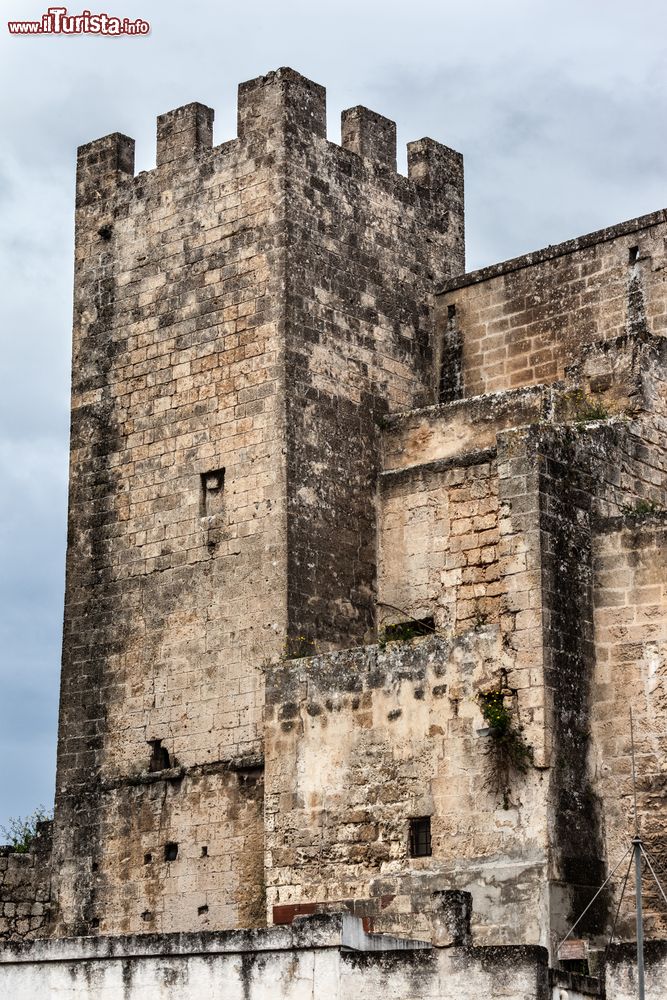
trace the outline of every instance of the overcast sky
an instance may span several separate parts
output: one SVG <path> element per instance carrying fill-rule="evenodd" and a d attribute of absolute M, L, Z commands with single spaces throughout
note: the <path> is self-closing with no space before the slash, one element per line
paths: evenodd
<path fill-rule="evenodd" d="M 462 151 L 466 159 L 468 269 L 484 265 L 667 206 L 667 6 L 664 0 L 486 0 L 411 2 L 226 2 L 222 0 L 104 0 L 104 12 L 150 21 L 151 35 L 133 38 L 11 37 L 0 22 L 0 276 L 0 734 L 0 821 L 52 803 L 65 551 L 74 175 L 76 145 L 117 130 L 137 139 L 138 170 L 153 167 L 155 115 L 196 99 L 216 109 L 216 144 L 235 135 L 236 84 L 286 64 L 328 87 L 329 137 L 338 142 L 340 110 L 361 103 L 398 121 L 399 147 L 426 134 Z M 3 15 L 10 19 L 38 19 L 48 5 L 37 0 L 4 0 Z M 94 0 L 69 6 L 70 13 L 100 9 Z"/>

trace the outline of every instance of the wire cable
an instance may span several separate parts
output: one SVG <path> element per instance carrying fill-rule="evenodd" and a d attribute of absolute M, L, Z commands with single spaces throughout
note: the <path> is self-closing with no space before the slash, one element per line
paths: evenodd
<path fill-rule="evenodd" d="M 566 935 L 558 945 L 556 951 L 557 955 L 562 946 L 569 937 L 607 885 L 616 872 L 621 866 L 633 848 L 629 847 L 626 852 L 592 899 L 572 926 Z"/>
<path fill-rule="evenodd" d="M 605 963 L 606 961 L 606 957 L 613 940 L 627 884 L 635 855 L 631 855 L 628 866 L 617 908 L 613 923 L 609 940 L 605 949 Z"/>

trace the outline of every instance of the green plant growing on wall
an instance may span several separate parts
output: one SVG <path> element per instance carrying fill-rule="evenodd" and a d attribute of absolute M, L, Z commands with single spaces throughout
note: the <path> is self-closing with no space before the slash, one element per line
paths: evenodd
<path fill-rule="evenodd" d="M 632 505 L 622 505 L 621 510 L 623 515 L 629 518 L 639 519 L 651 515 L 665 513 L 665 508 L 661 506 L 653 500 L 641 499 Z"/>
<path fill-rule="evenodd" d="M 512 712 L 507 703 L 507 698 L 514 694 L 502 685 L 497 688 L 482 692 L 478 696 L 481 712 L 489 730 L 490 743 L 486 752 L 491 764 L 491 770 L 487 782 L 487 787 L 501 794 L 504 808 L 509 808 L 511 778 L 517 774 L 526 774 L 533 761 L 533 749 L 526 741 L 523 734 L 523 727 L 515 724 Z"/>
<path fill-rule="evenodd" d="M 572 414 L 574 422 L 580 424 L 587 423 L 592 421 L 609 419 L 611 415 L 601 400 L 596 400 L 589 396 L 581 389 L 577 389 L 569 393 L 567 397 L 572 406 Z"/>
<path fill-rule="evenodd" d="M 52 812 L 39 805 L 31 814 L 25 817 L 10 818 L 9 825 L 0 827 L 0 831 L 13 851 L 20 854 L 29 853 L 38 833 L 38 826 L 41 822 L 51 820 Z"/>

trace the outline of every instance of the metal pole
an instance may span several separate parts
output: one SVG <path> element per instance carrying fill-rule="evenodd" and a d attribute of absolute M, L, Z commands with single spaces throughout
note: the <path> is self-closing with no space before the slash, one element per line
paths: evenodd
<path fill-rule="evenodd" d="M 636 924 L 637 958 L 638 996 L 638 1000 L 645 1000 L 644 961 L 643 925 L 642 902 L 642 867 L 641 863 L 642 849 L 641 838 L 637 837 L 633 839 L 635 862 L 636 894 Z"/>
<path fill-rule="evenodd" d="M 642 899 L 642 857 L 643 847 L 640 832 L 639 816 L 637 806 L 637 791 L 635 761 L 634 733 L 632 709 L 630 709 L 630 724 L 633 790 L 635 822 L 635 836 L 632 841 L 633 845 L 635 862 L 636 898 L 636 931 L 637 955 L 638 1000 L 645 1000 L 644 955 L 643 926 Z"/>
<path fill-rule="evenodd" d="M 634 736 L 633 717 L 632 709 L 630 707 L 630 725 L 631 747 L 632 777 L 634 805 L 635 831 L 636 838 L 640 838 L 640 832 L 639 817 L 637 805 L 637 790 L 636 779 L 635 756 Z"/>

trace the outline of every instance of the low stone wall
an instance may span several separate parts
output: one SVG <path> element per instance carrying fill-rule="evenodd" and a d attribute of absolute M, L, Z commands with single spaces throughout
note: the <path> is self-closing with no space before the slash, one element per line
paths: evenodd
<path fill-rule="evenodd" d="M 47 936 L 51 916 L 50 893 L 51 821 L 39 823 L 38 833 L 30 853 L 15 853 L 11 847 L 6 846 L 0 847 L 0 942 L 11 942 Z"/>
<path fill-rule="evenodd" d="M 497 627 L 485 626 L 456 637 L 433 636 L 282 662 L 266 669 L 266 875 L 268 922 L 278 919 L 288 909 L 345 903 L 355 914 L 372 919 L 372 929 L 440 942 L 441 915 L 435 894 L 454 889 L 472 893 L 474 941 L 482 945 L 545 944 L 549 890 L 545 856 L 540 844 L 546 841 L 543 775 L 535 767 L 513 777 L 510 802 L 497 790 L 492 751 L 477 693 L 494 687 L 505 656 Z M 432 853 L 416 857 L 409 847 L 410 822 L 416 817 L 430 818 Z M 527 715 L 521 690 L 517 696 L 519 719 Z"/>
<path fill-rule="evenodd" d="M 341 1000 L 375 1000 L 379 994 L 397 1000 L 474 1000 L 481 997 L 497 1000 L 551 1000 L 546 951 L 536 947 L 466 948 L 434 949 L 424 943 L 364 934 L 359 919 L 339 913 L 298 920 L 291 926 L 252 931 L 64 939 L 9 946 L 0 950 L 0 996 L 21 1000 L 55 996 L 64 1000 L 199 1000 L 203 995 L 237 1000 L 310 1000 L 314 997 Z"/>

